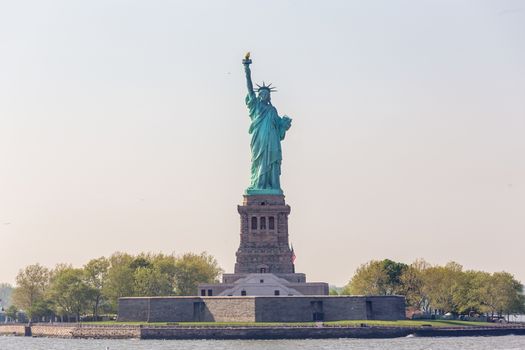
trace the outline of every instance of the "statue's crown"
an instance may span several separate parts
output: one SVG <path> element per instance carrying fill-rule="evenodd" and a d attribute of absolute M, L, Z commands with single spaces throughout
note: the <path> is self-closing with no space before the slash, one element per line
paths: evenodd
<path fill-rule="evenodd" d="M 257 86 L 256 91 L 258 92 L 262 90 L 266 90 L 270 92 L 274 92 L 278 91 L 274 88 L 276 87 L 272 87 L 272 83 L 265 85 L 265 83 L 263 80 L 263 85 L 256 84 Z"/>

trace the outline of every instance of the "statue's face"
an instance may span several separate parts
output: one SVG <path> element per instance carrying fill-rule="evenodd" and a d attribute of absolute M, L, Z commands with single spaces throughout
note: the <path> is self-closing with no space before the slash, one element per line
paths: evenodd
<path fill-rule="evenodd" d="M 269 102 L 270 100 L 270 91 L 267 90 L 267 89 L 264 89 L 260 90 L 258 95 L 260 100 L 264 102 Z"/>

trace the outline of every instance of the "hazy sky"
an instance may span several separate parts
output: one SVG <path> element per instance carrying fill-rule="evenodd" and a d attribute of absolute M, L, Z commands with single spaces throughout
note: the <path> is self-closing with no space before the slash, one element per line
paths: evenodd
<path fill-rule="evenodd" d="M 388 258 L 409 263 L 419 256 L 439 265 L 453 259 L 468 269 L 507 270 L 525 282 L 524 246 L 525 242 L 525 1 L 518 1 L 137 1 L 1 1 L 0 6 L 0 281 L 13 282 L 18 269 L 35 262 L 51 267 L 62 261 L 80 266 L 92 258 L 119 251 L 175 253 L 209 251 L 226 271 L 232 272 L 240 235 L 237 207 L 249 182 L 250 154 L 244 78 L 241 60 L 246 50 L 252 51 L 254 81 L 273 82 L 280 90 L 271 97 L 280 114 L 288 114 L 294 121 L 283 144 L 282 185 L 291 210 L 289 231 L 297 256 L 296 271 L 306 273 L 309 280 L 345 285 L 358 265 L 372 259 Z"/>

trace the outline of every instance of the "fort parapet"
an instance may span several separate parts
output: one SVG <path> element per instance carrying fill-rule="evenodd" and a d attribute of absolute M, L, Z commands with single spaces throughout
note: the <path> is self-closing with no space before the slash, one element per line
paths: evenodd
<path fill-rule="evenodd" d="M 332 321 L 343 320 L 396 320 L 405 318 L 405 298 L 400 296 L 281 296 L 277 297 L 269 296 L 257 296 L 233 297 L 147 297 L 119 298 L 119 321 L 126 322 L 290 322 L 306 322 L 318 320 Z"/>

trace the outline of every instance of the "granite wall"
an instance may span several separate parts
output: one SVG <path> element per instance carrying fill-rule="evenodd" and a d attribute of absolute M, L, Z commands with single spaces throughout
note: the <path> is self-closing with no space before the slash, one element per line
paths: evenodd
<path fill-rule="evenodd" d="M 25 326 L 22 324 L 0 324 L 0 335 L 9 335 L 24 336 L 25 334 Z"/>
<path fill-rule="evenodd" d="M 120 298 L 119 303 L 118 320 L 125 322 L 133 321 L 154 322 L 255 322 L 255 305 L 253 297 L 245 297 L 241 298 L 229 297 L 153 297 L 149 298 Z"/>
<path fill-rule="evenodd" d="M 147 322 L 289 322 L 307 322 L 317 320 L 333 321 L 338 320 L 396 320 L 405 318 L 405 297 L 397 296 L 296 296 L 254 297 L 247 296 L 243 297 L 157 297 L 119 298 L 118 320 L 124 322 L 136 321 Z"/>
<path fill-rule="evenodd" d="M 70 324 L 66 323 L 64 324 L 38 324 L 38 323 L 31 326 L 31 335 L 35 337 L 48 337 L 67 338 L 71 338 L 73 331 L 77 328 L 77 324 Z"/>
<path fill-rule="evenodd" d="M 410 334 L 418 337 L 487 336 L 525 335 L 525 327 L 521 325 L 495 325 L 480 327 L 445 327 L 371 327 L 364 325 L 360 327 L 325 326 L 321 324 L 314 327 L 299 327 L 295 326 L 287 327 L 280 326 L 262 327 L 253 326 L 249 327 L 214 326 L 210 327 L 161 326 L 97 325 L 71 324 L 51 324 L 27 326 L 20 324 L 0 324 L 0 335 L 8 335 L 31 336 L 31 328 L 35 336 L 46 336 L 65 338 L 132 339 L 295 339 L 318 338 L 384 338 L 405 337 Z"/>

